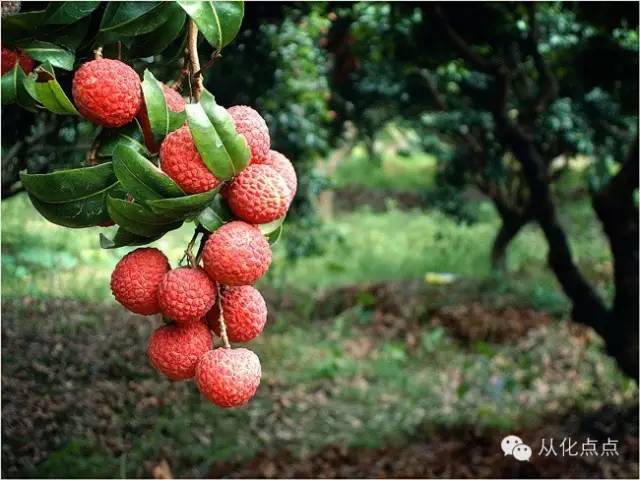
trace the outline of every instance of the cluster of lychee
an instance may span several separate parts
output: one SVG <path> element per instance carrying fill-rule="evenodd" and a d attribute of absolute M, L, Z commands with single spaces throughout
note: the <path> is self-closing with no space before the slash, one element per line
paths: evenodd
<path fill-rule="evenodd" d="M 15 50 L 3 47 L 1 49 L 1 56 L 0 73 L 3 75 L 14 67 L 18 63 L 25 73 L 29 73 L 33 70 L 35 63 L 32 57 L 19 49 Z"/>
<path fill-rule="evenodd" d="M 257 225 L 272 222 L 284 217 L 296 192 L 297 180 L 292 164 L 284 155 L 270 149 L 270 139 L 266 122 L 253 108 L 235 105 L 227 110 L 235 125 L 236 131 L 246 139 L 250 152 L 250 164 L 222 186 L 221 192 L 235 218 L 213 232 L 203 244 L 201 267 L 198 260 L 172 270 L 166 256 L 157 248 L 139 248 L 125 255 L 116 266 L 111 276 L 111 288 L 115 299 L 132 312 L 143 315 L 161 314 L 169 322 L 154 331 L 149 340 L 147 354 L 154 368 L 172 380 L 195 379 L 198 388 L 206 398 L 220 407 L 236 407 L 245 404 L 256 392 L 261 378 L 261 364 L 256 354 L 246 348 L 230 348 L 229 342 L 248 342 L 261 333 L 267 320 L 267 308 L 262 295 L 252 285 L 266 273 L 272 260 L 270 245 Z M 154 142 L 138 75 L 131 67 L 117 60 L 97 59 L 83 64 L 74 75 L 72 91 L 76 106 L 82 115 L 95 123 L 111 128 L 122 126 L 138 118 L 149 150 L 159 153 L 161 169 L 187 193 L 200 193 L 218 187 L 222 182 L 213 175 L 202 161 L 187 124 L 168 134 L 159 146 Z M 171 111 L 182 111 L 185 107 L 184 100 L 177 91 L 163 85 L 166 102 Z M 213 348 L 214 333 L 224 341 L 224 347 Z"/>

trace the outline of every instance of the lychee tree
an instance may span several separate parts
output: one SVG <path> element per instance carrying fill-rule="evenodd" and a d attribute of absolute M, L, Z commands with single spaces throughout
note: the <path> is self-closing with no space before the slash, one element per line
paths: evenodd
<path fill-rule="evenodd" d="M 223 62 L 222 51 L 238 34 L 244 14 L 244 3 L 235 1 L 179 2 L 52 2 L 42 9 L 2 15 L 2 105 L 16 105 L 27 110 L 87 120 L 94 125 L 93 141 L 87 149 L 85 166 L 46 173 L 21 172 L 20 180 L 36 210 L 49 221 L 68 228 L 115 227 L 112 234 L 99 234 L 101 248 L 141 246 L 123 257 L 112 274 L 111 286 L 115 299 L 132 312 L 143 315 L 161 314 L 166 322 L 150 338 L 147 352 L 152 366 L 172 380 L 195 379 L 205 398 L 222 407 L 242 406 L 256 393 L 261 373 L 258 357 L 247 349 L 231 348 L 230 341 L 245 343 L 261 333 L 266 321 L 266 306 L 259 292 L 251 286 L 265 274 L 272 260 L 270 244 L 280 237 L 284 220 L 298 187 L 295 170 L 286 156 L 271 149 L 268 125 L 256 110 L 243 104 L 223 108 L 203 85 L 204 72 L 215 62 Z M 193 223 L 194 233 L 175 269 L 160 250 L 145 246 L 186 223 Z M 211 46 L 212 54 L 202 61 L 197 48 L 201 41 Z M 213 348 L 213 332 L 221 339 L 222 348 Z"/>

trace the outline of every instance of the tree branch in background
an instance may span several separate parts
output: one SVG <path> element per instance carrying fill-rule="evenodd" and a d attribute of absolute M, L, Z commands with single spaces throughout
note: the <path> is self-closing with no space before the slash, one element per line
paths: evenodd
<path fill-rule="evenodd" d="M 548 64 L 539 50 L 539 31 L 536 16 L 536 3 L 532 2 L 527 4 L 529 16 L 529 27 L 528 38 L 531 54 L 533 58 L 536 69 L 542 80 L 542 89 L 534 107 L 535 113 L 542 113 L 556 97 L 558 92 L 558 87 L 557 82 Z"/>

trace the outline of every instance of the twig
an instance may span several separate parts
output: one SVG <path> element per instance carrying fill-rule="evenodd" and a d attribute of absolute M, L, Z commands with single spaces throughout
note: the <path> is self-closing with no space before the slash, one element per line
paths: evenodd
<path fill-rule="evenodd" d="M 94 55 L 94 59 L 101 59 L 103 58 L 103 54 L 102 52 L 103 48 L 101 47 L 99 47 L 93 51 Z"/>
<path fill-rule="evenodd" d="M 204 247 L 210 235 L 210 232 L 203 230 L 202 232 L 203 234 L 199 248 L 196 255 L 196 264 L 199 265 L 201 261 L 204 249 Z"/>
<path fill-rule="evenodd" d="M 196 101 L 200 101 L 200 96 L 203 89 L 203 78 L 200 71 L 200 65 L 197 47 L 198 29 L 195 23 L 191 18 L 188 22 L 187 44 L 188 64 L 190 84 L 190 89 L 193 87 L 192 96 Z"/>
<path fill-rule="evenodd" d="M 86 161 L 87 165 L 91 166 L 97 164 L 97 153 L 101 145 L 104 136 L 106 131 L 105 129 L 101 129 L 92 142 L 89 150 L 87 153 Z"/>
<path fill-rule="evenodd" d="M 198 236 L 200 232 L 199 229 L 196 229 L 193 234 L 192 238 L 188 244 L 183 256 L 178 264 L 182 265 L 186 257 L 187 261 L 188 259 L 189 266 L 193 267 L 197 266 L 197 262 L 193 255 L 192 251 Z"/>
<path fill-rule="evenodd" d="M 210 58 L 205 65 L 200 68 L 194 75 L 202 75 L 202 73 L 212 67 L 215 62 L 221 57 L 221 54 L 219 50 L 215 50 L 217 51 L 214 51 Z"/>
<path fill-rule="evenodd" d="M 223 344 L 225 348 L 231 348 L 227 334 L 226 325 L 224 319 L 224 315 L 222 305 L 222 301 L 223 287 L 217 282 L 217 300 L 218 317 L 220 325 L 220 334 Z"/>

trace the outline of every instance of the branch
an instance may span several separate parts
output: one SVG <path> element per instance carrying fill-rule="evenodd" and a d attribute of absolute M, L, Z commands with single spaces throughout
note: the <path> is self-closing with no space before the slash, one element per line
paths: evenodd
<path fill-rule="evenodd" d="M 203 79 L 201 71 L 197 48 L 198 34 L 198 29 L 195 23 L 191 18 L 188 22 L 187 44 L 188 66 L 190 75 L 189 79 L 190 87 L 193 87 L 192 94 L 196 101 L 200 100 L 201 93 L 203 89 Z"/>
<path fill-rule="evenodd" d="M 556 98 L 558 91 L 558 87 L 556 79 L 543 56 L 540 52 L 538 47 L 539 41 L 539 33 L 536 15 L 536 4 L 533 2 L 527 4 L 529 15 L 529 25 L 528 40 L 535 66 L 543 82 L 541 92 L 533 110 L 537 113 L 543 112 L 552 101 Z"/>
<path fill-rule="evenodd" d="M 495 58 L 491 58 L 487 59 L 475 53 L 468 44 L 453 28 L 442 11 L 440 5 L 435 4 L 431 6 L 432 14 L 437 20 L 446 37 L 456 48 L 464 59 L 470 63 L 476 69 L 489 73 L 493 73 L 504 63 Z"/>

